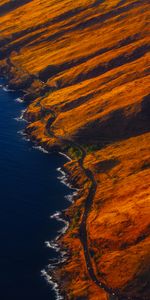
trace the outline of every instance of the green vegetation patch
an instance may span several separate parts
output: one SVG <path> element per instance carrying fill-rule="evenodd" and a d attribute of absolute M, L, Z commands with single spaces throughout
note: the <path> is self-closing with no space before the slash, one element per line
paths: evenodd
<path fill-rule="evenodd" d="M 87 154 L 89 154 L 95 151 L 100 149 L 100 145 L 96 144 L 92 144 L 94 145 L 84 145 L 84 147 L 86 151 Z"/>
<path fill-rule="evenodd" d="M 82 158 L 82 152 L 78 147 L 71 145 L 64 145 L 62 148 L 62 152 L 63 150 L 66 154 L 67 153 L 68 156 L 75 160 L 78 160 Z"/>

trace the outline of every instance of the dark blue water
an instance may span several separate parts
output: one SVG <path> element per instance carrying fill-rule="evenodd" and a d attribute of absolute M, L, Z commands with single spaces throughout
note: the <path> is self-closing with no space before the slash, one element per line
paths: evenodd
<path fill-rule="evenodd" d="M 45 154 L 33 148 L 31 143 L 23 140 L 18 132 L 25 126 L 24 122 L 18 122 L 14 119 L 19 116 L 21 111 L 25 105 L 15 102 L 16 94 L 11 92 L 4 92 L 0 87 L 0 299 L 5 300 L 51 300 L 55 299 L 55 295 L 51 288 L 41 276 L 41 271 L 48 263 L 50 258 L 56 257 L 56 253 L 51 249 L 46 247 L 44 242 L 52 239 L 57 235 L 57 231 L 62 227 L 62 224 L 50 219 L 51 214 L 68 206 L 64 197 L 70 190 L 57 180 L 58 173 L 57 168 L 63 165 L 65 158 L 56 154 Z"/>

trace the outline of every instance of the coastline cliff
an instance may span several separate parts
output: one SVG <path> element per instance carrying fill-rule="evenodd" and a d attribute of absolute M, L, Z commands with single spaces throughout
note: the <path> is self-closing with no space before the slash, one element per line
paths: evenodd
<path fill-rule="evenodd" d="M 150 124 L 149 51 L 150 47 L 149 34 L 150 5 L 148 0 L 126 0 L 91 0 L 74 1 L 68 0 L 58 1 L 34 0 L 18 1 L 1 0 L 0 7 L 0 73 L 7 78 L 10 88 L 24 91 L 24 100 L 29 104 L 24 116 L 29 121 L 26 130 L 31 139 L 49 150 L 60 150 L 72 158 L 64 167 L 70 182 L 80 190 L 74 202 L 65 213 L 66 217 L 70 223 L 69 229 L 59 240 L 62 249 L 67 250 L 68 258 L 66 262 L 55 269 L 53 275 L 60 285 L 66 299 L 113 300 L 119 299 L 146 300 L 150 299 L 150 180 Z"/>

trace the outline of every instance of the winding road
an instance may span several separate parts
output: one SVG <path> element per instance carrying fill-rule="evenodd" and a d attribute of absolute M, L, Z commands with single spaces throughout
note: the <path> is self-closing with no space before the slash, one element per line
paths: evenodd
<path fill-rule="evenodd" d="M 97 184 L 95 180 L 94 176 L 91 170 L 84 167 L 84 160 L 86 156 L 86 152 L 84 148 L 80 145 L 79 144 L 69 140 L 67 140 L 59 136 L 60 137 L 54 136 L 57 138 L 62 141 L 63 144 L 71 146 L 77 148 L 82 153 L 81 157 L 78 161 L 80 166 L 86 175 L 86 176 L 90 182 L 91 183 L 88 195 L 85 202 L 84 212 L 82 218 L 79 228 L 79 234 L 80 240 L 83 248 L 87 269 L 88 273 L 91 279 L 99 288 L 104 289 L 106 293 L 107 292 L 109 296 L 109 300 L 126 300 L 128 299 L 122 296 L 119 292 L 110 288 L 104 283 L 98 280 L 93 268 L 91 259 L 88 247 L 88 236 L 86 227 L 87 221 L 88 216 L 92 206 L 95 193 L 96 192 Z M 51 110 L 50 112 L 52 116 L 47 122 L 45 134 L 49 136 L 50 136 L 54 135 L 50 129 L 53 122 L 55 121 L 56 117 L 55 112 Z"/>
<path fill-rule="evenodd" d="M 53 110 L 48 110 L 51 115 L 51 116 L 47 122 L 45 129 L 45 135 L 52 137 L 52 136 L 59 139 L 64 145 L 68 145 L 78 149 L 81 153 L 81 157 L 78 160 L 80 166 L 84 172 L 91 184 L 90 185 L 89 192 L 85 202 L 84 212 L 82 218 L 79 228 L 79 235 L 81 243 L 83 248 L 87 269 L 89 276 L 94 283 L 100 288 L 105 290 L 106 293 L 108 293 L 108 300 L 124 300 L 131 299 L 124 296 L 125 295 L 120 294 L 118 290 L 117 291 L 110 288 L 104 283 L 98 280 L 98 279 L 93 268 L 91 258 L 88 247 L 88 236 L 86 227 L 87 223 L 87 219 L 93 203 L 93 201 L 97 186 L 94 176 L 91 170 L 84 167 L 84 161 L 86 154 L 86 150 L 80 145 L 70 140 L 67 140 L 60 136 L 59 137 L 55 136 L 53 132 L 51 130 L 51 126 L 54 121 L 55 121 L 57 116 Z M 41 104 L 40 101 L 39 100 L 39 104 Z M 41 109 L 42 109 L 42 105 L 41 105 Z"/>

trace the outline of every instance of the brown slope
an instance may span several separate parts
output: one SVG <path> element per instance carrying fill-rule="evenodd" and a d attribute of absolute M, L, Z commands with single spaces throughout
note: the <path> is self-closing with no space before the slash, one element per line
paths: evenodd
<path fill-rule="evenodd" d="M 88 246 L 94 271 L 98 279 L 106 284 L 108 288 L 115 290 L 132 299 L 149 299 L 150 292 L 149 273 L 149 191 L 149 131 L 150 127 L 149 82 L 149 1 L 121 1 L 117 0 L 109 1 L 72 1 L 68 0 L 58 1 L 33 0 L 20 7 L 17 3 L 3 12 L 4 7 L 8 7 L 8 1 L 2 1 L 0 5 L 1 16 L 0 20 L 1 36 L 0 40 L 1 54 L 0 64 L 2 73 L 8 76 L 10 86 L 25 89 L 26 93 L 25 99 L 30 101 L 34 99 L 27 109 L 26 116 L 32 122 L 28 127 L 31 136 L 46 147 L 59 145 L 76 160 L 66 166 L 74 184 L 81 186 L 83 190 L 73 206 L 66 212 L 70 219 L 71 225 L 67 233 L 62 240 L 63 245 L 69 249 L 70 258 L 63 268 L 58 270 L 56 276 L 60 278 L 67 293 L 68 299 L 107 299 L 106 293 L 94 284 L 87 271 L 83 250 L 78 231 L 90 185 L 85 173 L 76 161 L 81 158 L 80 144 L 87 155 L 82 162 L 84 168 L 91 170 L 97 184 L 97 188 L 87 221 Z"/>

